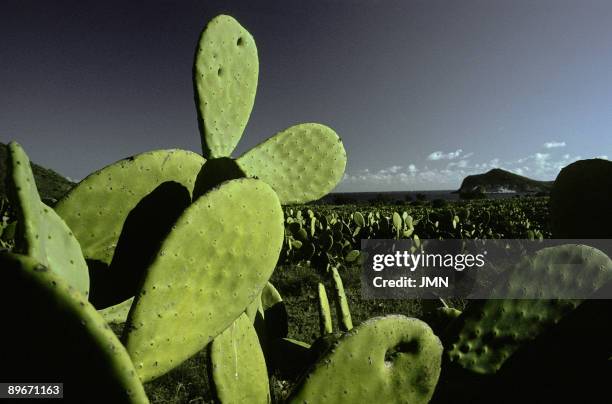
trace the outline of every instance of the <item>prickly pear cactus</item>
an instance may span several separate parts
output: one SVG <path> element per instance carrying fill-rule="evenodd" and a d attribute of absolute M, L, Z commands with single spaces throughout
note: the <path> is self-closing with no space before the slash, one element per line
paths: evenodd
<path fill-rule="evenodd" d="M 194 86 L 203 153 L 209 160 L 190 152 L 179 150 L 158 151 L 141 154 L 115 163 L 87 177 L 56 205 L 57 211 L 73 229 L 96 280 L 92 301 L 99 309 L 120 303 L 135 293 L 135 285 L 141 280 L 144 264 L 152 258 L 142 251 L 136 261 L 116 256 L 126 231 L 130 242 L 122 251 L 140 250 L 148 253 L 151 246 L 156 246 L 166 229 L 160 226 L 150 240 L 138 243 L 133 230 L 134 226 L 126 226 L 129 216 L 144 198 L 171 180 L 185 187 L 196 199 L 223 182 L 246 177 L 260 178 L 273 187 L 282 203 L 304 203 L 321 197 L 330 191 L 342 177 L 346 163 L 346 154 L 341 141 L 333 130 L 323 125 L 308 123 L 294 126 L 278 134 L 235 160 L 230 157 L 244 130 L 254 103 L 258 74 L 258 58 L 255 43 L 250 34 L 232 17 L 221 15 L 212 20 L 202 32 L 196 53 L 193 71 Z M 182 210 L 178 200 L 177 209 Z"/>
<path fill-rule="evenodd" d="M 467 308 L 451 325 L 446 331 L 444 342 L 449 360 L 464 368 L 476 373 L 487 374 L 495 373 L 514 352 L 523 344 L 530 341 L 555 324 L 581 304 L 581 300 L 544 299 L 538 300 L 502 300 L 491 299 L 485 300 L 471 301 Z M 522 261 L 499 283 L 492 289 L 492 294 L 500 296 L 507 295 L 503 290 L 519 290 L 523 288 L 533 288 L 529 295 L 541 288 L 555 287 L 558 293 L 576 291 L 583 295 L 590 295 L 612 278 L 612 260 L 600 251 L 591 247 L 579 245 L 563 245 L 539 250 L 533 257 L 527 257 Z M 576 282 L 575 271 L 577 265 L 583 271 L 582 282 Z"/>
<path fill-rule="evenodd" d="M 59 274 L 74 288 L 87 297 L 89 291 L 89 278 L 88 269 L 79 244 L 71 230 L 53 209 L 42 203 L 37 190 L 29 159 L 20 145 L 14 141 L 8 145 L 9 157 L 9 174 L 7 183 L 12 205 L 17 213 L 17 225 L 14 251 L 31 257 Z"/>
<path fill-rule="evenodd" d="M 293 404 L 304 403 L 365 403 L 369 402 L 392 403 L 427 403 L 432 396 L 440 373 L 442 346 L 439 340 L 425 323 L 416 319 L 397 315 L 369 319 L 344 335 L 323 355 L 289 397 L 288 402 Z"/>
<path fill-rule="evenodd" d="M 242 314 L 229 327 L 213 340 L 209 347 L 209 370 L 217 401 L 224 404 L 241 403 L 245 402 L 266 404 L 270 402 L 270 396 L 268 374 L 264 357 L 257 334 L 252 323 L 246 314 Z"/>
<path fill-rule="evenodd" d="M 129 315 L 123 338 L 141 379 L 147 381 L 167 372 L 200 350 L 233 322 L 260 293 L 274 270 L 283 240 L 283 214 L 277 196 L 266 183 L 254 179 L 240 179 L 227 182 L 199 198 L 187 208 L 161 246 L 157 255 L 148 269 L 140 292 L 136 297 Z"/>
<path fill-rule="evenodd" d="M 2 360 L 2 373 L 15 380 L 62 381 L 66 389 L 63 401 L 77 403 L 91 402 L 94 396 L 96 402 L 117 403 L 149 403 L 142 385 L 125 349 L 103 319 L 87 301 L 85 296 L 76 291 L 63 277 L 29 257 L 15 254 L 0 253 L 0 305 L 11 309 L 3 311 L 3 320 L 12 328 L 0 334 L 0 356 Z M 18 296 L 20 304 L 15 304 L 15 291 L 19 291 Z"/>
<path fill-rule="evenodd" d="M 612 201 L 612 161 L 600 159 L 579 160 L 562 169 L 554 183 L 550 198 L 552 231 L 555 238 L 579 239 L 598 238 L 612 238 L 612 214 L 610 210 L 610 201 Z"/>

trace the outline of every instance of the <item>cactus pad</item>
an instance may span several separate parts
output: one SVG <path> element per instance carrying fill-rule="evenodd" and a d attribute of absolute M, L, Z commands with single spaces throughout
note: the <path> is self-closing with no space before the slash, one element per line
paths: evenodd
<path fill-rule="evenodd" d="M 267 336 L 269 338 L 283 338 L 288 336 L 288 316 L 285 304 L 280 294 L 272 283 L 268 282 L 264 288 L 261 295 L 261 308 L 265 320 Z"/>
<path fill-rule="evenodd" d="M 26 254 L 54 271 L 64 278 L 70 285 L 87 297 L 89 291 L 89 276 L 88 269 L 79 244 L 71 230 L 57 214 L 54 210 L 41 202 L 36 186 L 29 159 L 20 145 L 12 141 L 9 146 L 10 173 L 8 183 L 9 194 L 12 198 L 12 203 L 17 212 L 16 252 Z"/>
<path fill-rule="evenodd" d="M 333 332 L 332 321 L 331 313 L 328 299 L 325 287 L 322 283 L 318 283 L 318 299 L 319 319 L 319 323 L 320 335 L 330 334 Z"/>
<path fill-rule="evenodd" d="M 366 321 L 341 337 L 333 345 L 317 362 L 295 391 L 290 396 L 288 403 L 365 403 L 370 402 L 393 403 L 427 403 L 433 394 L 440 372 L 442 346 L 439 340 L 425 323 L 417 319 L 396 315 L 382 317 L 377 317 Z"/>
<path fill-rule="evenodd" d="M 217 401 L 223 404 L 242 403 L 246 402 L 266 404 L 270 402 L 270 395 L 266 364 L 257 334 L 247 314 L 243 314 L 217 337 L 213 341 L 209 346 L 209 366 Z"/>
<path fill-rule="evenodd" d="M 299 203 L 304 203 L 318 199 L 330 192 L 337 184 L 343 176 L 346 164 L 346 153 L 339 137 L 332 129 L 323 125 L 314 123 L 306 123 L 291 127 L 279 133 L 250 150 L 237 159 L 238 164 L 247 175 L 254 176 L 267 182 L 277 192 L 282 204 Z"/>
<path fill-rule="evenodd" d="M 496 372 L 511 355 L 524 343 L 533 339 L 557 323 L 580 304 L 581 300 L 544 299 L 538 300 L 490 300 L 471 301 L 467 308 L 449 327 L 446 331 L 445 345 L 448 350 L 448 358 L 462 367 L 477 373 L 487 374 Z M 542 249 L 531 257 L 527 257 L 508 273 L 508 275 L 493 287 L 492 294 L 502 296 L 505 290 L 513 290 L 517 288 L 549 288 L 553 282 L 558 293 L 580 290 L 582 295 L 589 295 L 612 278 L 612 261 L 603 253 L 592 247 L 577 245 L 564 245 Z M 577 282 L 575 275 L 576 265 L 580 266 L 585 275 L 581 282 Z"/>
<path fill-rule="evenodd" d="M 144 390 L 126 351 L 104 320 L 79 292 L 75 291 L 61 276 L 29 257 L 14 254 L 2 253 L 0 257 L 1 276 L 0 287 L 0 304 L 11 309 L 3 311 L 3 320 L 11 325 L 11 332 L 3 332 L 0 338 L 0 356 L 2 360 L 2 373 L 16 381 L 62 381 L 66 387 L 64 401 L 78 403 L 91 402 L 94 396 L 96 402 L 117 403 L 148 403 Z M 15 304 L 17 295 L 21 304 Z"/>
<path fill-rule="evenodd" d="M 99 310 L 98 313 L 104 318 L 107 323 L 114 324 L 120 324 L 125 323 L 130 309 L 133 303 L 134 298 L 132 297 L 116 305 L 108 307 L 102 310 Z"/>
<path fill-rule="evenodd" d="M 55 209 L 73 231 L 80 243 L 86 259 L 97 261 L 107 266 L 111 263 L 124 223 L 130 212 L 145 196 L 167 181 L 175 181 L 180 183 L 192 192 L 195 179 L 205 161 L 202 157 L 192 152 L 181 150 L 160 150 L 139 154 L 116 162 L 90 175 L 83 180 L 56 204 Z"/>
<path fill-rule="evenodd" d="M 142 379 L 149 380 L 165 373 L 200 350 L 233 322 L 261 292 L 275 267 L 283 241 L 283 213 L 276 194 L 266 183 L 254 179 L 239 179 L 226 182 L 202 196 L 186 209 L 162 244 L 159 251 L 147 271 L 140 293 L 136 297 L 124 333 L 125 343 Z"/>
<path fill-rule="evenodd" d="M 612 161 L 600 159 L 589 159 L 575 162 L 562 169 L 555 181 L 550 198 L 552 231 L 555 238 L 579 239 L 600 238 L 612 238 L 612 214 L 610 210 L 610 202 L 612 198 Z"/>
<path fill-rule="evenodd" d="M 341 331 L 350 331 L 353 327 L 352 320 L 348 304 L 348 300 L 344 289 L 342 280 L 336 267 L 332 267 L 330 268 L 334 286 L 334 298 L 338 319 L 339 326 Z"/>
<path fill-rule="evenodd" d="M 237 144 L 245 128 L 253 106 L 256 92 L 259 67 L 257 48 L 251 35 L 232 17 L 221 14 L 210 21 L 201 35 L 195 57 L 194 76 L 194 83 L 196 94 L 196 104 L 202 140 L 203 154 L 207 158 L 229 157 Z"/>

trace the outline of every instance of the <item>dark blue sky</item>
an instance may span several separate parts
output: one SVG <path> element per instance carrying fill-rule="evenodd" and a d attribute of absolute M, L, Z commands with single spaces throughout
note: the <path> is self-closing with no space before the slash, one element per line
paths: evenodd
<path fill-rule="evenodd" d="M 128 155 L 159 148 L 181 148 L 200 151 L 191 75 L 194 50 L 202 27 L 217 13 L 234 15 L 254 36 L 260 53 L 260 82 L 253 112 L 235 157 L 283 128 L 301 122 L 321 122 L 334 128 L 343 139 L 348 155 L 347 175 L 337 191 L 442 189 L 457 188 L 465 175 L 500 166 L 537 179 L 554 179 L 559 169 L 575 159 L 612 155 L 612 2 L 591 0 L 435 1 L 340 0 L 226 1 L 5 1 L 0 4 L 0 141 L 18 140 L 35 161 L 77 180 L 91 172 Z"/>

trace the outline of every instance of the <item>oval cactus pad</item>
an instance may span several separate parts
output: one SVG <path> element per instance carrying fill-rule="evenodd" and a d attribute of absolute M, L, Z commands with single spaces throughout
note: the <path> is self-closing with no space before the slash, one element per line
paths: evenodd
<path fill-rule="evenodd" d="M 396 315 L 382 317 L 377 317 L 366 321 L 341 337 L 318 361 L 310 372 L 289 398 L 288 403 L 408 403 L 412 404 L 427 403 L 432 396 L 439 376 L 442 351 L 442 345 L 427 324 L 417 319 Z"/>
<path fill-rule="evenodd" d="M 54 381 L 63 382 L 66 388 L 62 402 L 79 403 L 93 402 L 114 403 L 149 403 L 145 392 L 126 350 L 104 320 L 82 294 L 76 291 L 57 273 L 27 256 L 4 253 L 0 255 L 0 305 L 11 308 L 3 313 L 3 318 L 11 328 L 10 332 L 3 332 L 0 338 L 0 355 L 3 380 L 24 381 Z"/>
<path fill-rule="evenodd" d="M 132 209 L 147 195 L 163 183 L 169 181 L 180 182 L 192 193 L 195 179 L 205 160 L 198 154 L 182 150 L 159 150 L 139 154 L 116 162 L 88 176 L 56 204 L 55 209 L 73 231 L 80 243 L 86 259 L 98 261 L 108 266 L 111 262 L 125 221 Z"/>
<path fill-rule="evenodd" d="M 61 276 L 73 287 L 87 297 L 89 290 L 89 276 L 88 269 L 79 244 L 72 231 L 53 209 L 42 203 L 38 193 L 28 157 L 20 145 L 12 141 L 8 146 L 10 175 L 8 177 L 8 189 L 18 215 L 17 220 L 16 252 L 26 254 L 54 271 Z"/>
<path fill-rule="evenodd" d="M 243 314 L 214 340 L 209 346 L 209 368 L 218 402 L 225 404 L 255 403 L 266 404 L 270 402 L 270 396 L 268 376 L 265 359 L 260 345 L 258 336 L 252 323 L 246 314 Z"/>
<path fill-rule="evenodd" d="M 247 175 L 259 178 L 270 184 L 277 193 L 282 204 L 305 203 L 319 199 L 331 191 L 338 183 L 344 174 L 347 158 L 345 150 L 341 140 L 331 128 L 317 123 L 306 123 L 293 126 L 275 135 L 249 151 L 237 159 L 238 164 Z"/>
<path fill-rule="evenodd" d="M 196 94 L 196 104 L 202 140 L 203 153 L 206 158 L 229 157 L 240 139 L 248 121 L 255 99 L 259 69 L 257 49 L 253 37 L 234 18 L 221 14 L 210 21 L 201 35 L 195 57 L 194 76 L 194 83 Z"/>
<path fill-rule="evenodd" d="M 554 238 L 582 239 L 597 238 L 612 238 L 612 215 L 610 208 L 612 197 L 612 161 L 596 158 L 598 159 L 579 160 L 563 168 L 559 173 L 550 194 L 551 228 Z"/>
<path fill-rule="evenodd" d="M 275 192 L 264 182 L 253 179 L 239 179 L 226 182 L 200 197 L 184 211 L 163 243 L 147 272 L 140 292 L 135 299 L 124 334 L 125 343 L 141 377 L 145 381 L 164 374 L 200 350 L 233 322 L 260 293 L 274 270 L 282 244 L 284 231 L 282 210 Z"/>
<path fill-rule="evenodd" d="M 560 321 L 583 302 L 578 299 L 489 299 L 471 301 L 461 315 L 457 317 L 445 332 L 445 343 L 449 360 L 475 373 L 490 374 L 497 372 L 504 363 L 521 346 L 534 339 Z M 527 256 L 508 272 L 508 276 L 501 279 L 491 288 L 492 296 L 508 295 L 508 290 L 525 290 L 532 297 L 538 289 L 554 287 L 560 296 L 565 291 L 577 291 L 585 296 L 593 292 L 612 279 L 612 260 L 606 255 L 593 247 L 569 244 L 541 249 L 531 256 Z M 578 284 L 575 277 L 577 268 L 581 268 L 586 275 Z"/>

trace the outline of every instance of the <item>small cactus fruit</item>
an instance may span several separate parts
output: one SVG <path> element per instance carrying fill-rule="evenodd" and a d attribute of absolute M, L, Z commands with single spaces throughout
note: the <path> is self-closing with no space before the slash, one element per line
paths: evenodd
<path fill-rule="evenodd" d="M 95 402 L 106 403 L 149 403 L 142 385 L 125 349 L 93 306 L 60 275 L 30 257 L 14 254 L 0 253 L 0 306 L 11 309 L 3 310 L 3 321 L 10 325 L 11 331 L 5 330 L 0 334 L 0 378 L 5 381 L 62 381 L 66 389 L 62 402 L 79 403 Z M 15 304 L 15 296 L 19 297 L 21 304 Z"/>
<path fill-rule="evenodd" d="M 200 350 L 233 322 L 262 291 L 275 267 L 283 241 L 283 214 L 278 198 L 272 189 L 262 181 L 254 179 L 239 179 L 226 182 L 202 196 L 190 205 L 179 218 L 147 270 L 140 292 L 135 298 L 123 335 L 124 341 L 142 380 L 150 380 L 167 372 Z"/>
<path fill-rule="evenodd" d="M 106 267 L 110 265 L 126 219 L 131 211 L 140 201 L 163 183 L 173 181 L 180 183 L 190 192 L 192 192 L 197 174 L 204 163 L 204 159 L 196 153 L 180 150 L 160 150 L 143 153 L 119 161 L 91 174 L 83 180 L 56 204 L 55 209 L 73 231 L 81 245 L 85 258 L 102 264 Z"/>
<path fill-rule="evenodd" d="M 227 329 L 217 336 L 209 346 L 209 370 L 216 397 L 218 402 L 224 404 L 255 403 L 268 404 L 270 400 L 269 382 L 265 359 L 259 343 L 259 339 L 251 321 L 246 314 L 241 314 Z"/>
<path fill-rule="evenodd" d="M 546 299 L 536 300 L 502 300 L 491 299 L 472 301 L 459 317 L 447 328 L 444 342 L 449 360 L 470 371 L 482 374 L 491 374 L 496 372 L 519 347 L 552 327 L 581 304 L 581 300 Z M 531 257 L 526 257 L 492 288 L 492 296 L 502 296 L 517 288 L 531 288 L 530 295 L 543 288 L 554 287 L 559 295 L 572 291 L 587 296 L 612 279 L 612 260 L 599 250 L 591 247 L 579 245 L 563 245 L 541 249 Z M 582 281 L 576 282 L 576 270 L 578 266 L 583 272 Z"/>
<path fill-rule="evenodd" d="M 17 213 L 16 245 L 14 251 L 31 257 L 59 274 L 73 287 L 85 296 L 89 294 L 89 276 L 88 269 L 79 244 L 71 230 L 53 209 L 44 204 L 39 197 L 29 159 L 20 145 L 15 142 L 11 142 L 8 147 L 9 153 L 9 174 L 7 183 L 11 202 Z"/>
<path fill-rule="evenodd" d="M 331 313 L 328 299 L 325 287 L 322 283 L 318 283 L 318 297 L 319 319 L 320 335 L 330 334 L 333 332 L 332 323 Z"/>
<path fill-rule="evenodd" d="M 98 311 L 100 315 L 104 318 L 107 323 L 112 324 L 120 324 L 125 323 L 130 309 L 133 303 L 134 298 L 132 297 L 119 304 L 112 306 L 106 308 Z"/>
<path fill-rule="evenodd" d="M 209 22 L 201 35 L 196 54 L 193 72 L 200 131 L 204 156 L 210 160 L 229 158 L 243 133 L 254 103 L 258 77 L 258 56 L 254 38 L 233 18 L 226 15 L 219 15 Z M 307 202 L 318 199 L 333 189 L 343 175 L 346 164 L 346 154 L 340 138 L 330 127 L 314 123 L 305 123 L 290 127 L 262 143 L 235 160 L 237 167 L 231 167 L 223 160 L 219 166 L 229 166 L 232 178 L 238 178 L 243 173 L 249 177 L 256 177 L 268 183 L 277 192 L 282 204 Z M 206 178 L 198 178 L 198 194 L 216 183 L 214 178 Z M 208 176 L 217 176 L 215 166 L 210 167 Z"/>
<path fill-rule="evenodd" d="M 555 238 L 565 239 L 612 238 L 612 213 L 610 209 L 612 198 L 612 161 L 600 159 L 578 160 L 562 169 L 555 181 L 551 193 L 550 200 L 552 233 Z"/>
<path fill-rule="evenodd" d="M 380 403 L 427 403 L 432 396 L 440 373 L 442 346 L 439 340 L 425 323 L 417 319 L 397 315 L 369 319 L 338 339 L 317 362 L 289 397 L 288 403 Z"/>

